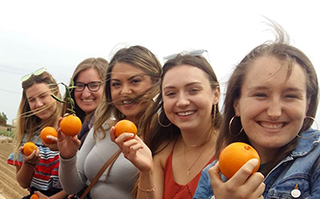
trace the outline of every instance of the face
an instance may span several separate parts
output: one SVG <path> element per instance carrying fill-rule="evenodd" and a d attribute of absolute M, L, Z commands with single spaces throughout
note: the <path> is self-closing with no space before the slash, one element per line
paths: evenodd
<path fill-rule="evenodd" d="M 207 76 L 201 69 L 188 65 L 180 65 L 168 70 L 163 79 L 162 87 L 163 105 L 164 110 L 169 120 L 178 127 L 181 131 L 206 132 L 212 127 L 211 111 L 213 105 L 218 103 L 219 99 L 219 89 L 212 90 Z"/>
<path fill-rule="evenodd" d="M 110 82 L 111 88 L 110 87 L 112 101 L 114 102 L 114 106 L 131 121 L 136 122 L 140 119 L 142 113 L 149 104 L 145 102 L 139 102 L 132 100 L 136 97 L 142 94 L 151 87 L 153 83 L 150 76 L 147 75 L 144 71 L 139 68 L 126 63 L 116 63 L 113 67 L 111 74 L 111 78 Z"/>
<path fill-rule="evenodd" d="M 282 64 L 279 60 L 273 57 L 265 56 L 256 60 L 249 68 L 242 87 L 240 100 L 234 104 L 236 115 L 240 117 L 242 125 L 251 143 L 256 149 L 269 150 L 276 149 L 292 141 L 298 133 L 302 126 L 307 111 L 306 84 L 306 76 L 300 65 L 294 63 L 291 76 L 286 80 L 287 73 L 288 68 L 286 64 Z"/>
<path fill-rule="evenodd" d="M 101 84 L 100 87 L 98 91 L 93 92 L 89 90 L 87 86 L 85 86 L 84 90 L 80 92 L 76 91 L 74 92 L 75 100 L 78 106 L 87 114 L 88 114 L 94 111 L 98 106 L 102 98 L 103 92 L 103 87 Z M 87 84 L 91 82 L 94 82 L 101 81 L 101 78 L 97 70 L 92 68 L 87 68 L 89 69 L 84 70 L 79 73 L 75 83 L 79 82 Z"/>
<path fill-rule="evenodd" d="M 54 112 L 56 109 L 56 103 L 55 99 L 51 96 L 52 93 L 47 84 L 43 83 L 37 83 L 26 89 L 26 95 L 31 111 L 38 117 L 42 120 L 45 120 L 52 116 Z"/>

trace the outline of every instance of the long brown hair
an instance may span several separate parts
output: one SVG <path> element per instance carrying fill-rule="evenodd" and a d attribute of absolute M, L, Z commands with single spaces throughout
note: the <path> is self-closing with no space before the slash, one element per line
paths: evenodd
<path fill-rule="evenodd" d="M 276 40 L 273 42 L 267 42 L 254 48 L 251 52 L 244 57 L 244 58 L 236 67 L 228 82 L 224 105 L 224 117 L 220 133 L 218 137 L 216 148 L 216 157 L 218 157 L 222 149 L 227 145 L 233 142 L 240 141 L 249 143 L 248 138 L 245 132 L 241 130 L 242 126 L 240 119 L 236 118 L 232 121 L 231 128 L 231 132 L 229 132 L 229 123 L 235 115 L 235 111 L 233 107 L 235 101 L 241 97 L 241 89 L 249 66 L 257 59 L 263 56 L 272 56 L 288 64 L 288 71 L 287 78 L 290 76 L 293 64 L 298 63 L 303 69 L 307 77 L 307 98 L 310 102 L 307 112 L 307 116 L 314 117 L 316 113 L 318 104 L 318 94 L 319 90 L 317 77 L 314 66 L 306 55 L 300 50 L 288 44 L 288 37 L 284 30 L 279 25 L 272 21 L 272 26 L 276 30 L 277 36 Z M 279 152 L 275 158 L 268 163 L 262 173 L 266 174 L 277 164 L 295 148 L 298 140 L 295 138 L 289 143 L 279 149 Z M 299 132 L 303 132 L 312 126 L 312 120 L 305 120 L 302 127 Z"/>

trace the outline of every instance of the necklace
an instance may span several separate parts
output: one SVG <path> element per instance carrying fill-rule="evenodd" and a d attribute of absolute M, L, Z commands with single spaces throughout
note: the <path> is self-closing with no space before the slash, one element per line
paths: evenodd
<path fill-rule="evenodd" d="M 186 175 L 189 176 L 191 173 L 191 171 L 190 171 L 195 164 L 199 159 L 203 153 L 203 152 L 205 148 L 205 144 L 203 147 L 200 153 L 200 154 L 192 164 L 193 165 L 189 166 L 187 161 L 186 154 L 186 145 L 183 141 L 184 145 L 184 155 L 187 167 Z"/>

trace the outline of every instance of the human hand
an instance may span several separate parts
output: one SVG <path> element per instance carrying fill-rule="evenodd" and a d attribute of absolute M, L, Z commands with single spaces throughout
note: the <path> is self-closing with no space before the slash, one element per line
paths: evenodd
<path fill-rule="evenodd" d="M 124 157 L 128 159 L 130 161 L 141 171 L 147 171 L 151 170 L 153 164 L 153 160 L 151 151 L 143 141 L 137 136 L 136 136 L 132 133 L 124 133 L 120 135 L 116 138 L 115 135 L 115 129 L 113 125 L 110 130 L 110 139 L 117 144 L 120 149 L 124 155 Z"/>
<path fill-rule="evenodd" d="M 221 199 L 227 199 L 231 198 L 236 199 L 263 199 L 262 195 L 265 188 L 265 184 L 263 183 L 264 177 L 260 172 L 256 172 L 251 174 L 254 168 L 258 163 L 257 159 L 251 159 L 238 170 L 235 175 L 228 180 L 229 181 L 223 182 L 221 179 L 219 167 L 219 162 L 209 169 L 209 173 L 211 181 L 211 186 L 212 186 L 215 197 Z"/>
<path fill-rule="evenodd" d="M 59 149 L 58 150 L 57 138 L 53 136 L 49 135 L 45 137 L 48 139 L 46 140 L 48 140 L 52 143 L 47 143 L 43 141 L 42 141 L 45 146 L 49 147 L 51 151 L 58 151 Z"/>
<path fill-rule="evenodd" d="M 59 128 L 57 132 L 58 132 L 57 144 L 59 152 L 61 157 L 67 159 L 71 158 L 76 155 L 76 154 L 79 149 L 81 142 L 78 138 L 77 135 L 73 136 L 69 136 L 64 134 Z M 59 120 L 59 124 L 61 122 L 62 118 L 60 118 Z"/>
<path fill-rule="evenodd" d="M 39 149 L 35 150 L 28 156 L 23 153 L 23 146 L 19 148 L 19 150 L 23 155 L 23 157 L 24 161 L 32 165 L 35 165 L 39 162 L 41 158 Z"/>

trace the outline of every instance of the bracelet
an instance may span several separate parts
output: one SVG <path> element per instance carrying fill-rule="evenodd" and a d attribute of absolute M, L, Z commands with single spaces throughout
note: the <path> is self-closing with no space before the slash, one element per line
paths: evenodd
<path fill-rule="evenodd" d="M 36 167 L 36 164 L 28 162 L 29 161 L 24 161 L 25 163 L 34 167 Z"/>
<path fill-rule="evenodd" d="M 142 191 L 143 192 L 155 192 L 156 190 L 155 189 L 156 187 L 155 186 L 151 189 L 142 189 L 138 183 L 138 189 Z"/>

